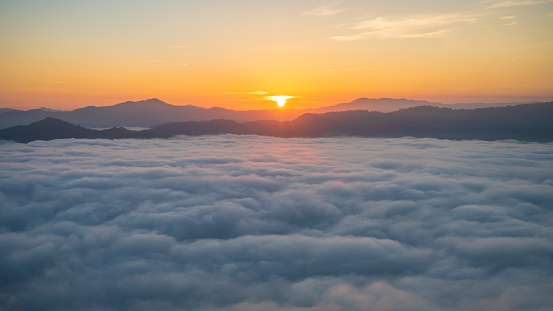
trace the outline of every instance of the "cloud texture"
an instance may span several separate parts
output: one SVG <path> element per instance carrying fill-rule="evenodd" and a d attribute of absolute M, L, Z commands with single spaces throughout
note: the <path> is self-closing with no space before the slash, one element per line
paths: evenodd
<path fill-rule="evenodd" d="M 397 39 L 420 38 L 434 38 L 442 36 L 451 30 L 454 25 L 474 23 L 478 20 L 478 14 L 443 14 L 441 15 L 423 15 L 407 17 L 402 19 L 392 19 L 381 17 L 352 24 L 342 26 L 342 27 L 355 30 L 361 30 L 362 32 L 354 35 L 340 36 L 335 36 L 330 39 L 341 41 L 351 41 L 369 38 L 390 38 Z"/>
<path fill-rule="evenodd" d="M 294 139 L 226 135 L 162 140 L 59 140 L 26 144 L 4 143 L 0 145 L 0 310 L 381 310 L 550 310 L 553 305 L 553 144 L 525 144 L 514 142 L 451 141 L 431 139 L 364 139 L 360 138 Z"/>

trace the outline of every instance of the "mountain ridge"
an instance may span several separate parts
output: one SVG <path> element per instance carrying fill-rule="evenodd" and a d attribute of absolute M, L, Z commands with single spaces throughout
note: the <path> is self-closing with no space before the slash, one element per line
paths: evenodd
<path fill-rule="evenodd" d="M 461 108 L 473 107 L 478 108 L 483 105 L 492 106 L 499 106 L 516 105 L 520 103 L 472 104 L 458 104 L 448 105 L 417 100 L 385 98 L 375 99 L 359 98 L 351 102 L 313 109 L 258 110 L 246 110 L 240 111 L 217 107 L 206 108 L 192 105 L 179 106 L 169 104 L 156 98 L 137 101 L 128 101 L 109 106 L 90 106 L 79 108 L 69 111 L 60 111 L 47 108 L 33 109 L 26 111 L 4 108 L 0 112 L 0 129 L 18 125 L 28 124 L 49 117 L 57 118 L 72 123 L 94 128 L 108 128 L 116 126 L 135 127 L 150 127 L 169 122 L 202 121 L 207 121 L 215 119 L 227 119 L 239 122 L 246 122 L 260 120 L 290 121 L 305 113 L 322 113 L 336 111 L 356 110 L 360 109 L 372 111 L 390 112 L 421 105 L 430 105 L 438 107 Z"/>
<path fill-rule="evenodd" d="M 146 130 L 134 131 L 119 127 L 102 130 L 90 129 L 51 117 L 26 125 L 20 125 L 0 130 L 0 139 L 27 143 L 34 140 L 48 140 L 62 138 L 103 138 L 112 139 L 135 138 L 166 138 L 181 135 L 249 134 L 280 137 L 320 137 L 343 136 L 378 137 L 394 138 L 399 137 L 423 137 L 460 140 L 465 139 L 493 140 L 512 139 L 523 141 L 553 142 L 553 102 L 513 106 L 455 110 L 443 107 L 425 106 L 413 107 L 386 113 L 374 111 L 356 110 L 329 112 L 321 114 L 307 113 L 291 121 L 258 120 L 240 123 L 232 120 L 218 119 L 207 121 L 168 122 Z"/>

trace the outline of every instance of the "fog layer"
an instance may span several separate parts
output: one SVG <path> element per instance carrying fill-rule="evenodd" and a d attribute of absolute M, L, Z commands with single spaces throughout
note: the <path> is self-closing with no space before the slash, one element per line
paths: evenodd
<path fill-rule="evenodd" d="M 440 140 L 432 139 L 376 139 L 356 138 L 284 139 L 267 137 L 223 135 L 155 140 L 61 140 L 24 144 L 0 143 L 0 310 L 461 310 L 550 310 L 553 306 L 553 144 Z"/>

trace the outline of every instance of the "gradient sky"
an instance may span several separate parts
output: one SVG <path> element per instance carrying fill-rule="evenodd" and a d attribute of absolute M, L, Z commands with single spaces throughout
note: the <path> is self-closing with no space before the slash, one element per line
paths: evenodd
<path fill-rule="evenodd" d="M 108 0 L 85 1 L 63 0 L 0 0 L 0 107 L 26 109 L 44 106 L 61 109 L 72 109 L 89 105 L 109 105 L 124 101 L 156 97 L 172 104 L 182 105 L 217 106 L 235 109 L 254 109 L 275 108 L 277 103 L 263 98 L 276 95 L 295 96 L 288 103 L 288 108 L 309 108 L 348 102 L 360 97 L 391 97 L 429 100 L 443 103 L 553 100 L 553 0 L 429 0 L 419 1 L 397 0 L 352 0 L 334 1 L 300 0 L 263 1 L 255 0 L 180 0 L 141 1 L 137 0 Z"/>

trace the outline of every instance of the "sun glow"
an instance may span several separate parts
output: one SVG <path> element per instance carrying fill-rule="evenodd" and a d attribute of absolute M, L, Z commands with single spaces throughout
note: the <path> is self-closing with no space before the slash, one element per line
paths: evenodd
<path fill-rule="evenodd" d="M 268 96 L 264 99 L 275 101 L 280 108 L 284 107 L 288 99 L 295 97 L 293 96 Z"/>

